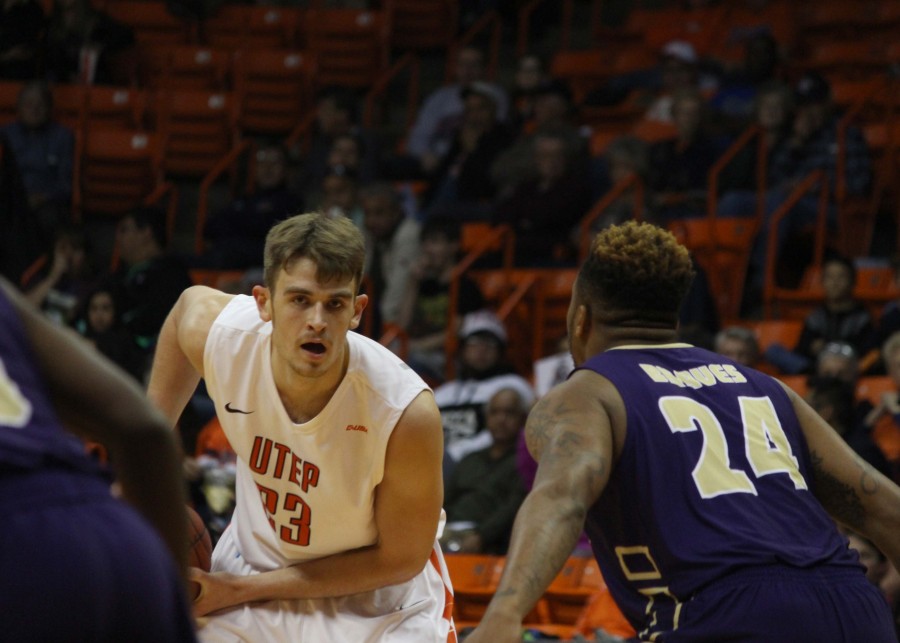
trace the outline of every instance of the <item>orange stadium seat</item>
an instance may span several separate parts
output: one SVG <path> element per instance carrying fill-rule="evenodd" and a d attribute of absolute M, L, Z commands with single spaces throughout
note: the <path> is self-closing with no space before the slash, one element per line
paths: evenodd
<path fill-rule="evenodd" d="M 301 121 L 313 107 L 313 96 L 312 79 L 316 72 L 316 59 L 308 53 L 289 50 L 256 50 L 252 52 L 237 52 L 234 59 L 234 85 L 239 104 L 239 124 L 242 130 L 255 133 L 287 135 Z"/>
<path fill-rule="evenodd" d="M 308 12 L 304 33 L 306 47 L 317 56 L 318 68 L 315 78 L 317 87 L 340 86 L 359 88 L 368 88 L 389 66 L 389 26 L 386 14 L 381 11 L 346 9 L 315 9 Z"/>
<path fill-rule="evenodd" d="M 190 23 L 171 14 L 163 2 L 151 2 L 136 0 L 117 0 L 107 5 L 106 12 L 114 19 L 132 27 L 139 47 L 149 44 L 181 44 L 190 42 L 192 35 L 192 29 Z"/>
<path fill-rule="evenodd" d="M 882 44 L 864 40 L 860 41 L 853 41 L 824 42 L 813 47 L 804 62 L 804 66 L 832 79 L 843 78 L 858 80 L 862 78 L 874 78 L 884 73 L 886 51 Z"/>
<path fill-rule="evenodd" d="M 145 106 L 146 96 L 143 90 L 119 87 L 91 86 L 88 91 L 85 120 L 86 127 L 96 129 L 140 129 L 143 124 L 143 117 Z"/>
<path fill-rule="evenodd" d="M 445 558 L 448 571 L 454 590 L 454 618 L 457 622 L 457 627 L 461 628 L 468 624 L 475 624 L 479 622 L 494 591 L 499 580 L 498 566 L 502 565 L 500 557 L 480 554 L 458 554 L 448 553 Z"/>
<path fill-rule="evenodd" d="M 592 90 L 600 86 L 609 78 L 612 73 L 610 66 L 611 55 L 608 51 L 601 49 L 589 49 L 585 50 L 563 50 L 555 53 L 550 63 L 550 73 L 553 77 L 561 79 L 567 82 L 572 91 L 575 104 L 582 103 L 586 95 Z"/>
<path fill-rule="evenodd" d="M 598 629 L 610 635 L 625 639 L 631 639 L 635 637 L 636 633 L 615 602 L 607 587 L 592 593 L 587 603 L 575 624 L 575 631 L 583 635 L 592 637 Z"/>
<path fill-rule="evenodd" d="M 224 91 L 229 87 L 232 58 L 231 52 L 226 49 L 192 45 L 176 45 L 165 48 L 160 66 L 148 80 L 148 86 L 169 89 L 185 89 L 215 91 Z"/>
<path fill-rule="evenodd" d="M 297 33 L 301 26 L 305 10 L 298 8 L 263 5 L 256 6 L 250 5 L 227 4 L 220 7 L 215 14 L 202 24 L 202 41 L 209 46 L 232 50 L 243 49 L 282 49 L 294 46 Z"/>
<path fill-rule="evenodd" d="M 793 349 L 796 345 L 802 331 L 803 321 L 794 319 L 783 319 L 779 320 L 761 320 L 743 323 L 754 331 L 762 353 L 771 345 L 777 343 L 789 349 Z"/>
<path fill-rule="evenodd" d="M 230 150 L 237 140 L 237 110 L 235 96 L 231 93 L 185 90 L 159 91 L 156 98 L 157 130 L 162 134 L 164 142 L 163 169 L 167 175 L 202 177 Z"/>
<path fill-rule="evenodd" d="M 457 33 L 458 25 L 458 0 L 386 0 L 384 5 L 391 27 L 390 46 L 397 51 L 444 49 L 449 47 Z"/>
<path fill-rule="evenodd" d="M 141 131 L 129 130 L 96 130 L 92 128 L 86 132 L 80 158 L 76 164 L 73 199 L 76 211 L 90 215 L 95 214 L 111 216 L 118 216 L 140 204 L 158 188 L 162 185 L 162 144 L 157 135 Z"/>
<path fill-rule="evenodd" d="M 7 124 L 15 120 L 17 115 L 17 106 L 18 96 L 25 83 L 20 82 L 10 81 L 4 81 L 0 80 L 0 126 Z"/>

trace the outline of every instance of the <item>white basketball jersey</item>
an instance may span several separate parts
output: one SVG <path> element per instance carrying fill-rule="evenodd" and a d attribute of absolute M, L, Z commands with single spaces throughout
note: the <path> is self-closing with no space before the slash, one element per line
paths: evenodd
<path fill-rule="evenodd" d="M 407 406 L 428 385 L 401 360 L 381 345 L 354 332 L 348 332 L 349 362 L 347 373 L 330 401 L 317 416 L 304 424 L 295 424 L 285 411 L 274 382 L 271 364 L 271 324 L 261 321 L 255 301 L 249 296 L 236 296 L 219 315 L 210 329 L 204 355 L 205 381 L 225 433 L 237 456 L 236 505 L 231 527 L 239 552 L 256 570 L 265 571 L 374 544 L 378 538 L 374 517 L 374 490 L 382 479 L 386 445 L 393 429 Z"/>

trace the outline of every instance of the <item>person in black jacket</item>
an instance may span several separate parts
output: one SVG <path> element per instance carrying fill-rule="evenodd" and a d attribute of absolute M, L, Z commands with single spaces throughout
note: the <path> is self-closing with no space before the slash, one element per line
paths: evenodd
<path fill-rule="evenodd" d="M 120 220 L 116 232 L 116 240 L 123 266 L 116 272 L 115 279 L 122 304 L 122 317 L 125 327 L 135 335 L 139 345 L 148 350 L 155 346 L 156 339 L 169 312 L 184 289 L 192 285 L 188 271 L 179 258 L 166 251 L 166 234 L 164 213 L 154 208 L 139 208 L 127 214 Z"/>

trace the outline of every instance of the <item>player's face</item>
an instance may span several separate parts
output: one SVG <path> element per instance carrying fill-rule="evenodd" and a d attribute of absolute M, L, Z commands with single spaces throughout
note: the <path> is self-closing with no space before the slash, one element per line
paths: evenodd
<path fill-rule="evenodd" d="M 272 338 L 273 346 L 273 369 L 288 367 L 294 374 L 304 377 L 319 377 L 343 368 L 343 361 L 346 351 L 346 333 L 357 326 L 367 301 L 365 294 L 354 297 L 356 286 L 354 279 L 340 278 L 321 283 L 316 277 L 316 265 L 311 259 L 301 258 L 282 271 L 276 281 L 274 292 L 262 287 L 254 289 L 262 320 L 273 322 Z"/>

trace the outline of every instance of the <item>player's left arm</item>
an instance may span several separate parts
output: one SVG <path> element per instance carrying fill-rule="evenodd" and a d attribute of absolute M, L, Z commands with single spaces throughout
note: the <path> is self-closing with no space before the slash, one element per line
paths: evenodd
<path fill-rule="evenodd" d="M 240 577 L 223 574 L 210 575 L 192 570 L 193 577 L 204 586 L 194 611 L 199 615 L 234 605 L 260 600 L 333 597 L 368 591 L 410 580 L 423 570 L 428 561 L 436 536 L 443 494 L 441 468 L 443 435 L 439 412 L 430 392 L 422 391 L 407 408 L 393 431 L 388 443 L 383 478 L 375 492 L 375 520 L 378 531 L 378 542 L 371 546 L 264 573 Z"/>
<path fill-rule="evenodd" d="M 872 540 L 894 565 L 900 566 L 900 495 L 900 488 L 857 455 L 846 443 L 809 405 L 786 386 L 782 385 L 791 399 L 801 425 L 810 453 L 814 494 L 833 518 Z"/>

